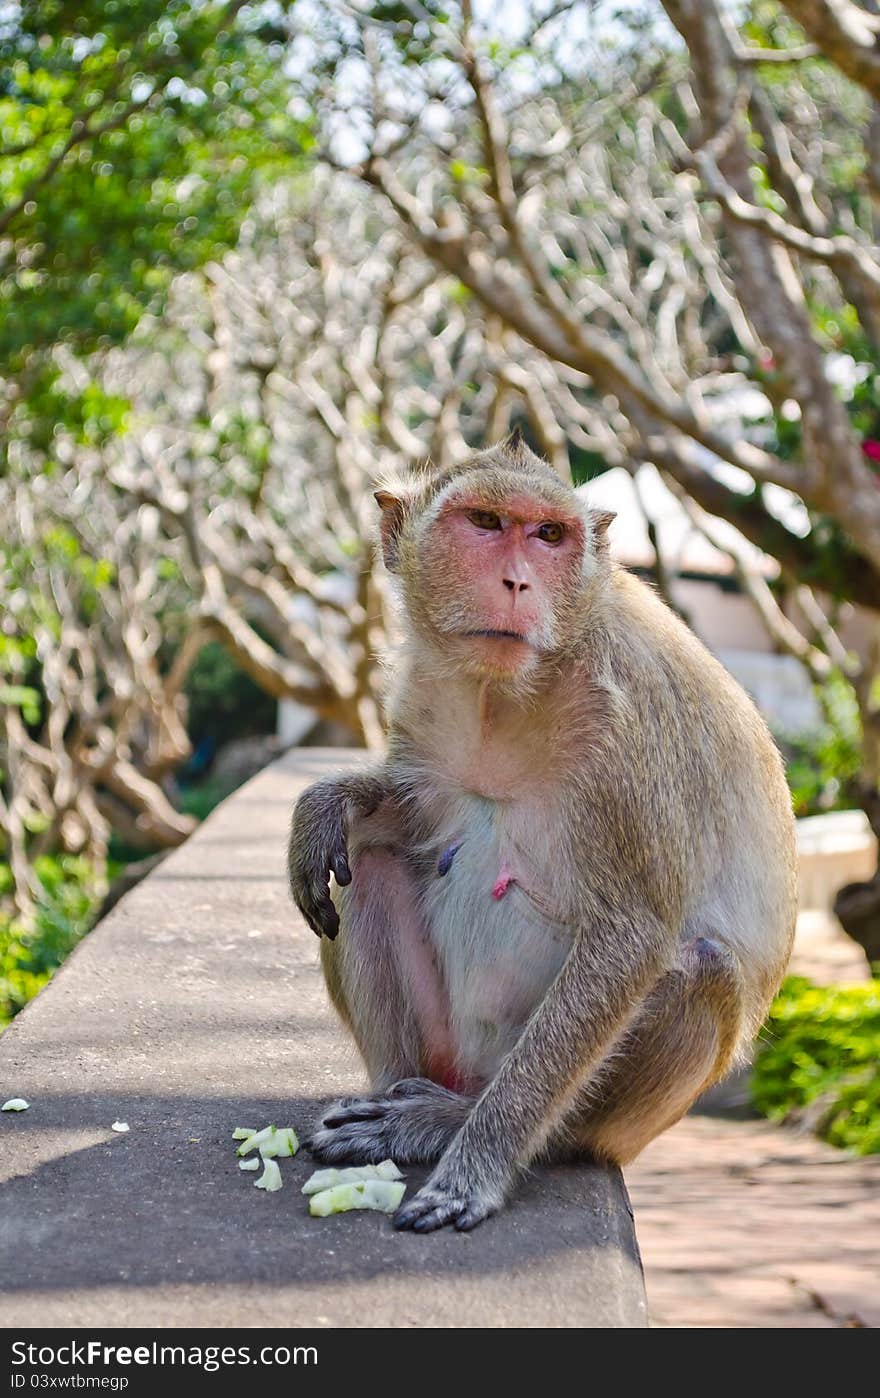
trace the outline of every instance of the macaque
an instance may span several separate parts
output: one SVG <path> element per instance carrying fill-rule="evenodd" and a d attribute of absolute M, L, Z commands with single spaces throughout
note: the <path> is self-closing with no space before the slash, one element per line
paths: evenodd
<path fill-rule="evenodd" d="M 292 897 L 319 938 L 328 993 L 366 1062 L 371 1091 L 329 1109 L 309 1144 L 323 1162 L 430 1162 L 434 1173 L 395 1215 L 395 1226 L 425 1232 L 449 1224 L 468 1230 L 501 1208 L 520 1171 L 537 1159 L 584 1157 L 625 1165 L 725 1073 L 759 1028 L 789 958 L 796 911 L 794 823 L 782 765 L 768 730 L 747 695 L 651 588 L 610 560 L 607 533 L 613 515 L 593 509 L 518 440 L 509 440 L 448 469 L 426 467 L 377 491 L 383 560 L 398 582 L 406 632 L 390 696 L 387 756 L 379 765 L 320 781 L 303 793 L 294 811 L 289 853 Z"/>

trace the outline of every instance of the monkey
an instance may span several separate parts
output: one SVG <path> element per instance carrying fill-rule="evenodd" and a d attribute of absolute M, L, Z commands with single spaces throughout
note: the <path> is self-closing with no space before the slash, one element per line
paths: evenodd
<path fill-rule="evenodd" d="M 294 808 L 288 857 L 291 895 L 319 940 L 329 997 L 365 1061 L 371 1090 L 328 1109 L 308 1144 L 318 1160 L 433 1165 L 431 1176 L 394 1216 L 395 1227 L 425 1232 L 448 1225 L 467 1231 L 502 1208 L 522 1171 L 538 1160 L 583 1158 L 624 1166 L 729 1070 L 758 1031 L 789 960 L 796 910 L 794 820 L 780 756 L 765 723 L 743 689 L 648 584 L 611 560 L 607 532 L 614 515 L 595 509 L 519 439 L 509 439 L 448 468 L 425 465 L 377 489 L 381 551 L 402 606 L 404 637 L 389 686 L 387 755 L 371 767 L 321 780 L 305 791 Z"/>

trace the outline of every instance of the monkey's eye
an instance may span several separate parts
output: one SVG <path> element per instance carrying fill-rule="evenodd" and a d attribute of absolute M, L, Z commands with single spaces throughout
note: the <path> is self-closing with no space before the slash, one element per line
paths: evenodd
<path fill-rule="evenodd" d="M 563 536 L 564 532 L 563 526 L 557 522 L 545 522 L 540 525 L 536 531 L 536 536 L 549 544 L 556 544 L 560 542 Z"/>
<path fill-rule="evenodd" d="M 468 512 L 467 517 L 476 527 L 487 530 L 499 530 L 501 527 L 500 517 L 494 512 L 488 511 L 474 510 Z"/>

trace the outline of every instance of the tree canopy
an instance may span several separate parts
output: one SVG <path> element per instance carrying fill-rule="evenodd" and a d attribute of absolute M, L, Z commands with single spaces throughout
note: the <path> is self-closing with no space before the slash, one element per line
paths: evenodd
<path fill-rule="evenodd" d="M 0 357 L 4 369 L 3 413 L 8 436 L 22 435 L 49 452 L 54 421 L 62 414 L 91 434 L 118 429 L 120 406 L 104 402 L 93 387 L 59 397 L 58 345 L 82 354 L 124 341 L 146 311 L 159 314 L 175 273 L 200 265 L 233 243 L 258 179 L 309 145 L 308 123 L 290 115 L 290 92 L 279 61 L 286 41 L 286 11 L 276 5 L 271 21 L 263 8 L 231 3 L 188 4 L 178 0 L 124 0 L 70 4 L 54 0 L 9 7 L 0 29 Z"/>

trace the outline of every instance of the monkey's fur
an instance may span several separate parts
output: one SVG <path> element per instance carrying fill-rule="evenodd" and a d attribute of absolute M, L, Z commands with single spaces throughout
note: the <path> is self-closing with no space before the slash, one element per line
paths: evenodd
<path fill-rule="evenodd" d="M 651 589 L 610 561 L 605 534 L 611 517 L 592 510 L 521 444 L 508 441 L 447 471 L 426 468 L 378 493 L 385 563 L 399 579 L 407 633 L 393 688 L 387 758 L 376 768 L 321 781 L 303 794 L 294 811 L 289 857 L 292 896 L 321 940 L 323 970 L 333 1002 L 358 1044 L 370 1075 L 372 1096 L 339 1103 L 327 1113 L 310 1146 L 322 1161 L 437 1162 L 431 1178 L 395 1217 L 399 1228 L 472 1227 L 500 1207 L 520 1169 L 539 1156 L 579 1153 L 625 1164 L 723 1074 L 759 1027 L 789 958 L 796 908 L 794 825 L 780 759 L 764 723 L 743 691 Z"/>

